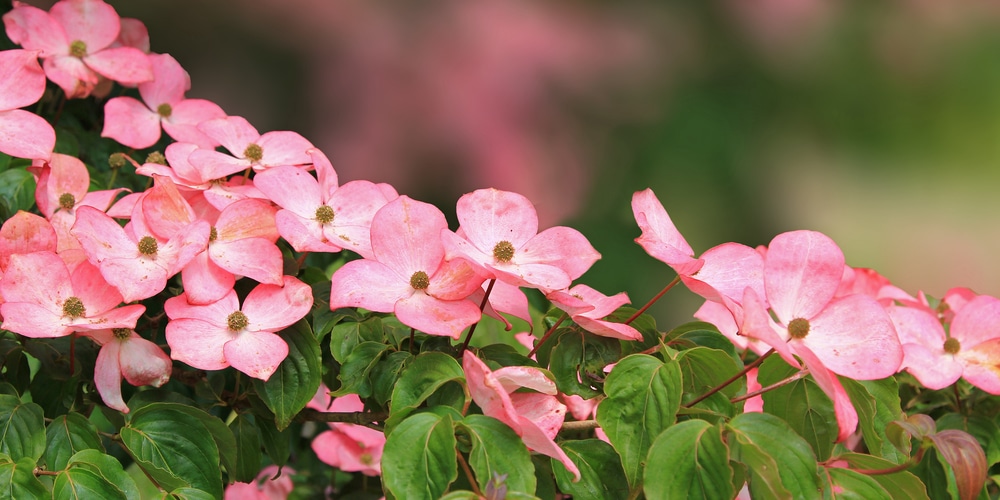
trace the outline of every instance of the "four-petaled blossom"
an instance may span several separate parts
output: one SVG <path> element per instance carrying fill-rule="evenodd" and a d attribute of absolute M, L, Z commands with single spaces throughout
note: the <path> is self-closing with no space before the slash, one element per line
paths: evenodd
<path fill-rule="evenodd" d="M 97 390 L 108 407 L 127 413 L 129 409 L 122 398 L 121 389 L 122 377 L 133 386 L 151 385 L 158 388 L 169 380 L 172 369 L 172 363 L 169 357 L 154 343 L 138 335 L 134 330 L 127 328 L 115 328 L 82 332 L 102 346 L 96 359 L 94 379 Z"/>
<path fill-rule="evenodd" d="M 138 149 L 150 147 L 159 140 L 161 127 L 172 138 L 181 142 L 192 143 L 204 148 L 213 148 L 219 144 L 196 128 L 202 122 L 227 116 L 216 103 L 201 99 L 185 99 L 184 94 L 190 87 L 190 79 L 187 73 L 174 58 L 167 54 L 150 54 L 149 58 L 155 80 L 138 84 L 138 90 L 143 101 L 130 97 L 116 97 L 105 103 L 105 122 L 101 137 L 109 137 L 124 145 Z"/>
<path fill-rule="evenodd" d="M 86 262 L 79 263 L 71 272 L 59 255 L 48 251 L 41 251 L 28 254 L 12 255 L 0 285 L 0 293 L 6 301 L 0 306 L 0 313 L 4 320 L 0 328 L 35 338 L 48 338 L 66 336 L 76 331 L 115 328 L 134 328 L 137 320 L 145 310 L 145 305 L 131 305 L 118 307 L 122 301 L 122 295 L 105 281 L 97 269 Z"/>
<path fill-rule="evenodd" d="M 311 161 L 307 151 L 313 148 L 311 143 L 299 134 L 291 131 L 272 131 L 261 135 L 244 117 L 230 116 L 205 121 L 198 125 L 199 130 L 231 153 L 231 156 L 211 149 L 200 149 L 193 152 L 189 158 L 192 164 L 216 172 L 215 179 L 251 168 L 258 172 L 268 168 L 283 165 L 305 165 Z"/>
<path fill-rule="evenodd" d="M 642 334 L 632 326 L 602 319 L 630 301 L 625 291 L 609 297 L 586 285 L 580 284 L 568 290 L 553 292 L 546 296 L 557 307 L 569 314 L 572 320 L 584 329 L 598 335 L 625 340 L 642 340 Z"/>
<path fill-rule="evenodd" d="M 568 288 L 572 281 L 584 274 L 601 256 L 580 232 L 567 227 L 557 226 L 538 232 L 538 216 L 531 202 L 522 195 L 495 189 L 482 189 L 462 196 L 457 203 L 457 215 L 460 225 L 459 232 L 441 231 L 448 258 L 463 257 L 483 267 L 490 277 L 518 286 L 555 290 Z"/>
<path fill-rule="evenodd" d="M 37 60 L 37 52 L 26 50 L 8 50 L 0 52 L 0 151 L 12 156 L 31 159 L 49 159 L 56 140 L 54 129 L 46 120 L 35 114 L 18 108 L 32 105 L 41 98 L 44 92 L 46 79 L 42 69 Z"/>
<path fill-rule="evenodd" d="M 555 383 L 548 379 L 540 369 L 526 366 L 511 366 L 493 370 L 468 349 L 463 356 L 463 366 L 469 390 L 473 400 L 482 410 L 484 415 L 496 418 L 513 429 L 522 439 L 527 447 L 537 452 L 556 459 L 579 480 L 581 471 L 553 440 L 563 423 L 567 409 L 556 397 L 557 392 Z M 538 392 L 514 392 L 523 387 Z"/>
<path fill-rule="evenodd" d="M 381 312 L 394 312 L 403 324 L 432 335 L 459 337 L 464 329 L 481 319 L 481 312 L 477 304 L 465 299 L 480 287 L 486 278 L 476 267 L 464 259 L 445 260 L 445 252 L 440 239 L 440 233 L 448 228 L 443 212 L 432 205 L 401 196 L 386 205 L 375 214 L 371 227 L 372 259 L 362 259 L 349 262 L 335 272 L 331 279 L 330 305 L 333 310 L 342 307 L 358 307 Z"/>
<path fill-rule="evenodd" d="M 163 304 L 170 321 L 166 327 L 166 339 L 171 348 L 171 358 L 203 370 L 219 370 L 229 366 L 258 379 L 267 380 L 288 354 L 288 344 L 275 333 L 295 323 L 308 313 L 313 303 L 311 287 L 295 278 L 286 275 L 283 287 L 264 284 L 258 285 L 249 293 L 241 306 L 236 291 L 232 290 L 217 302 L 203 305 L 190 304 L 185 294 L 170 298 Z"/>
<path fill-rule="evenodd" d="M 113 7 L 99 0 L 64 0 L 54 4 L 49 12 L 15 1 L 14 8 L 3 17 L 8 37 L 26 49 L 40 51 L 45 73 L 49 79 L 61 87 L 69 98 L 87 97 L 99 82 L 101 76 L 131 86 L 153 79 L 153 72 L 146 54 L 134 47 L 114 46 L 121 29 L 120 19 Z"/>
<path fill-rule="evenodd" d="M 313 440 L 311 446 L 319 459 L 325 463 L 346 472 L 360 472 L 369 476 L 381 476 L 381 459 L 386 438 L 382 432 L 360 425 L 345 423 L 329 423 L 329 429 L 316 436 Z M 308 406 L 319 411 L 330 412 L 360 412 L 364 410 L 364 404 L 357 394 L 349 394 L 331 399 L 326 386 L 321 386 Z"/>

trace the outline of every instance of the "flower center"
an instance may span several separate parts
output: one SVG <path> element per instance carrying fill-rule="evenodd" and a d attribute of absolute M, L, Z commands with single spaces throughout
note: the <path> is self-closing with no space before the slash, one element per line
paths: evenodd
<path fill-rule="evenodd" d="M 85 57 L 87 54 L 87 48 L 86 43 L 80 40 L 75 40 L 70 45 L 70 55 L 74 57 L 81 58 Z"/>
<path fill-rule="evenodd" d="M 248 319 L 245 314 L 240 311 L 235 311 L 229 315 L 227 319 L 227 323 L 229 330 L 234 332 L 238 332 L 244 329 L 248 326 Z"/>
<path fill-rule="evenodd" d="M 252 161 L 253 162 L 259 162 L 262 158 L 263 152 L 261 147 L 254 143 L 248 145 L 243 153 L 243 157 Z"/>
<path fill-rule="evenodd" d="M 109 155 L 109 167 L 112 169 L 117 169 L 121 168 L 125 166 L 127 162 L 125 153 L 117 152 Z"/>
<path fill-rule="evenodd" d="M 496 261 L 503 263 L 509 263 L 513 258 L 515 250 L 513 246 L 509 241 L 503 240 L 496 244 L 493 250 L 493 254 Z"/>
<path fill-rule="evenodd" d="M 85 307 L 83 303 L 79 298 L 72 296 L 65 301 L 63 305 L 63 316 L 70 318 L 79 318 L 85 316 Z"/>
<path fill-rule="evenodd" d="M 410 283 L 411 287 L 417 290 L 426 290 L 429 286 L 429 278 L 427 274 L 423 271 L 417 271 L 411 276 Z"/>
<path fill-rule="evenodd" d="M 131 334 L 131 330 L 128 328 L 113 328 L 112 332 L 115 338 L 119 340 L 127 340 Z"/>
<path fill-rule="evenodd" d="M 171 105 L 165 103 L 157 106 L 157 112 L 161 117 L 165 118 L 169 118 L 172 113 L 172 109 Z"/>
<path fill-rule="evenodd" d="M 209 242 L 213 242 L 214 241 L 218 238 L 218 234 L 217 230 L 215 226 L 212 226 L 210 229 Z"/>
<path fill-rule="evenodd" d="M 808 335 L 810 327 L 808 320 L 801 318 L 795 318 L 788 325 L 788 331 L 790 336 L 794 339 L 800 339 L 804 338 Z"/>
<path fill-rule="evenodd" d="M 149 154 L 146 159 L 144 163 L 151 163 L 163 165 L 167 165 L 167 161 L 164 155 L 158 151 L 154 151 Z"/>
<path fill-rule="evenodd" d="M 64 209 L 68 210 L 72 209 L 75 205 L 75 198 L 73 194 L 69 193 L 63 193 L 58 199 L 59 206 Z"/>
<path fill-rule="evenodd" d="M 334 220 L 335 216 L 334 210 L 330 207 L 326 205 L 322 205 L 316 209 L 315 216 L 316 220 L 324 225 L 330 223 Z"/>
<path fill-rule="evenodd" d="M 949 338 L 943 343 L 943 348 L 945 352 L 952 355 L 957 354 L 960 350 L 961 346 L 960 341 L 954 338 Z"/>
<path fill-rule="evenodd" d="M 157 242 L 153 237 L 149 236 L 145 236 L 140 239 L 137 245 L 139 253 L 148 256 L 152 256 L 156 254 L 158 250 L 158 246 Z"/>

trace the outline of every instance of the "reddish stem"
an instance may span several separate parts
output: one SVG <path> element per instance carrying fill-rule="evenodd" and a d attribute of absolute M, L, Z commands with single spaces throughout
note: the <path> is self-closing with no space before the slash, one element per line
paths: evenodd
<path fill-rule="evenodd" d="M 528 358 L 531 358 L 536 352 L 539 347 L 553 334 L 556 329 L 564 320 L 568 318 L 568 314 L 564 313 L 546 332 L 540 340 L 536 344 L 527 355 Z"/>
<path fill-rule="evenodd" d="M 484 311 L 490 295 L 496 280 L 495 278 L 490 280 L 481 303 L 480 310 Z M 476 322 L 471 326 L 464 342 L 458 353 L 462 354 L 468 347 L 474 332 L 479 322 Z"/>
<path fill-rule="evenodd" d="M 670 282 L 655 296 L 642 307 L 638 310 L 630 317 L 624 321 L 624 324 L 629 324 L 640 316 L 650 307 L 662 297 L 663 295 L 680 282 L 680 277 L 679 275 Z"/>

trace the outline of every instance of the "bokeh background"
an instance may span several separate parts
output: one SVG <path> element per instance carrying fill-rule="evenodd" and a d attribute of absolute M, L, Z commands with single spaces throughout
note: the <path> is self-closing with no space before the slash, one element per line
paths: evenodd
<path fill-rule="evenodd" d="M 638 233 L 629 205 L 632 192 L 651 186 L 697 253 L 727 241 L 764 245 L 780 231 L 809 228 L 827 233 L 841 245 L 850 265 L 874 268 L 911 293 L 921 290 L 939 297 L 951 286 L 968 286 L 981 293 L 1000 293 L 1000 3 L 970 0 L 853 0 L 581 1 L 478 0 L 112 0 L 122 17 L 137 17 L 148 25 L 154 52 L 171 53 L 190 73 L 193 84 L 188 96 L 216 100 L 229 114 L 246 116 L 260 131 L 295 129 L 329 154 L 343 181 L 361 178 L 392 183 L 402 193 L 437 204 L 450 215 L 460 194 L 489 186 L 521 192 L 536 204 L 544 226 L 563 224 L 579 228 L 605 257 L 582 280 L 608 294 L 627 291 L 638 307 L 674 276 L 632 242 Z M 662 329 L 687 321 L 699 302 L 682 291 L 670 294 L 654 311 Z"/>

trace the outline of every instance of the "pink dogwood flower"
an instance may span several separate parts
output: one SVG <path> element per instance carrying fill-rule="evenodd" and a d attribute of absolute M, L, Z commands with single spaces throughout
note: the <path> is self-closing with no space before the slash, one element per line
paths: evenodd
<path fill-rule="evenodd" d="M 153 79 L 153 72 L 146 54 L 136 48 L 123 46 L 111 47 L 118 38 L 121 28 L 120 19 L 114 8 L 100 0 L 64 0 L 54 4 L 48 12 L 20 2 L 14 2 L 14 8 L 3 16 L 8 38 L 26 49 L 40 51 L 45 75 L 63 89 L 69 98 L 87 97 L 99 82 L 100 76 L 131 86 Z"/>
<path fill-rule="evenodd" d="M 19 109 L 37 102 L 43 95 L 46 81 L 44 73 L 37 60 L 37 52 L 26 50 L 0 50 L 0 152 L 16 157 L 31 159 L 49 159 L 55 144 L 55 131 L 46 120 L 31 112 Z"/>
<path fill-rule="evenodd" d="M 203 370 L 219 370 L 230 366 L 250 376 L 266 381 L 288 354 L 288 347 L 285 341 L 275 333 L 291 325 L 305 316 L 313 306 L 312 287 L 291 276 L 285 276 L 283 287 L 265 284 L 258 285 L 249 293 L 241 306 L 236 291 L 232 290 L 217 302 L 203 305 L 190 304 L 185 293 L 171 298 L 163 304 L 170 321 L 166 327 L 166 339 L 171 348 L 171 358 Z"/>
<path fill-rule="evenodd" d="M 167 54 L 152 54 L 148 56 L 151 63 L 154 79 L 137 85 L 142 101 L 129 97 L 115 97 L 105 103 L 105 122 L 101 137 L 109 137 L 124 145 L 138 149 L 150 147 L 160 139 L 162 129 L 175 140 L 195 144 L 203 148 L 213 148 L 220 145 L 196 128 L 201 122 L 226 116 L 224 111 L 215 103 L 202 99 L 185 99 L 184 94 L 190 87 L 190 77 L 175 59 Z"/>
<path fill-rule="evenodd" d="M 513 285 L 553 290 L 567 289 L 572 281 L 587 271 L 601 256 L 578 230 L 560 226 L 553 227 L 539 233 L 537 213 L 529 200 L 522 195 L 495 189 L 482 189 L 462 196 L 457 203 L 457 214 L 460 224 L 459 232 L 443 231 L 441 238 L 444 242 L 448 258 L 463 257 L 483 267 L 490 277 Z"/>
<path fill-rule="evenodd" d="M 765 264 L 764 284 L 767 302 L 778 321 L 772 320 L 764 303 L 750 287 L 746 289 L 743 302 L 742 334 L 761 340 L 772 347 L 792 366 L 800 366 L 794 356 L 801 358 L 816 382 L 834 402 L 839 429 L 838 441 L 844 440 L 856 429 L 858 416 L 836 375 L 862 380 L 882 379 L 896 373 L 902 360 L 903 351 L 891 320 L 881 305 L 873 298 L 859 293 L 835 298 L 844 270 L 844 257 L 838 246 L 828 236 L 812 231 L 794 231 L 777 235 L 768 246 Z"/>
<path fill-rule="evenodd" d="M 254 177 L 254 185 L 281 208 L 276 215 L 276 224 L 281 235 L 297 251 L 337 252 L 344 248 L 351 250 L 366 258 L 372 258 L 370 228 L 372 219 L 377 211 L 399 195 L 390 187 L 361 180 L 349 182 L 339 187 L 337 174 L 325 155 L 317 149 L 311 149 L 309 153 L 317 175 L 316 179 L 301 167 L 281 166 L 267 169 Z"/>
<path fill-rule="evenodd" d="M 294 488 L 290 475 L 296 472 L 288 467 L 280 468 L 275 465 L 270 465 L 261 470 L 253 483 L 247 483 L 235 482 L 227 486 L 225 490 L 223 500 L 285 500 Z M 274 477 L 280 472 L 280 476 Z"/>
<path fill-rule="evenodd" d="M 482 318 L 478 305 L 467 299 L 486 279 L 476 266 L 461 258 L 446 260 L 440 234 L 448 228 L 443 212 L 432 205 L 401 196 L 387 204 L 374 215 L 371 227 L 372 258 L 350 261 L 333 274 L 330 301 L 331 310 L 343 307 L 359 307 L 380 312 L 393 312 L 403 324 L 432 335 L 448 336 L 457 339 L 463 330 Z"/>
<path fill-rule="evenodd" d="M 141 304 L 118 307 L 122 301 L 122 295 L 104 280 L 97 268 L 85 262 L 78 265 L 71 272 L 59 255 L 48 251 L 27 254 L 12 255 L 0 285 L 0 293 L 6 301 L 0 306 L 0 314 L 3 318 L 2 328 L 28 337 L 47 338 L 66 336 L 76 331 L 115 328 L 134 328 L 137 320 L 146 309 Z"/>
<path fill-rule="evenodd" d="M 586 285 L 580 284 L 568 290 L 550 293 L 546 297 L 557 307 L 568 313 L 573 321 L 577 323 L 580 327 L 597 335 L 624 340 L 642 340 L 641 332 L 626 324 L 609 321 L 602 319 L 630 301 L 625 291 L 609 297 Z"/>
<path fill-rule="evenodd" d="M 322 462 L 346 472 L 361 472 L 369 477 L 381 475 L 380 463 L 386 438 L 382 432 L 360 425 L 345 423 L 329 423 L 329 429 L 316 436 L 310 444 L 313 450 Z M 321 387 L 308 406 L 319 411 L 330 412 L 359 412 L 364 410 L 364 404 L 356 393 L 331 399 L 326 387 Z"/>
<path fill-rule="evenodd" d="M 528 448 L 544 455 L 554 458 L 564 465 L 574 476 L 576 481 L 580 479 L 580 470 L 553 440 L 564 422 L 567 407 L 558 401 L 555 383 L 548 379 L 540 369 L 526 366 L 509 366 L 493 371 L 473 353 L 467 350 L 463 355 L 463 366 L 468 386 L 473 400 L 482 410 L 484 415 L 496 418 L 513 429 L 522 439 Z M 523 387 L 537 392 L 514 392 Z"/>
<path fill-rule="evenodd" d="M 244 118 L 237 115 L 205 121 L 198 125 L 199 130 L 232 154 L 226 154 L 210 149 L 200 149 L 191 153 L 188 160 L 194 165 L 217 173 L 216 178 L 222 177 L 251 168 L 258 171 L 281 165 L 304 165 L 310 163 L 311 159 L 307 151 L 313 148 L 312 144 L 298 133 L 289 131 L 273 131 L 262 135 Z"/>
<path fill-rule="evenodd" d="M 102 346 L 97 356 L 94 379 L 96 387 L 106 406 L 128 414 L 129 408 L 122 399 L 121 386 L 122 377 L 133 386 L 151 385 L 158 388 L 169 380 L 172 369 L 172 363 L 169 357 L 154 343 L 140 336 L 131 328 L 116 328 L 88 331 L 83 333 Z"/>

